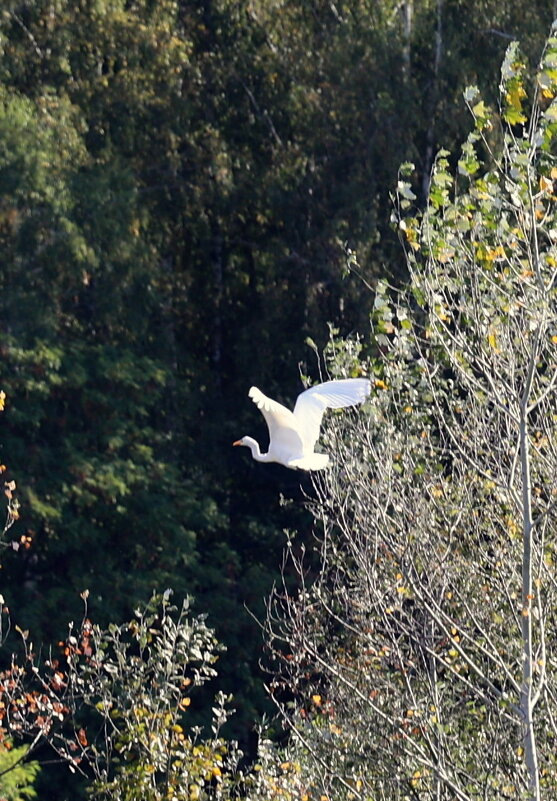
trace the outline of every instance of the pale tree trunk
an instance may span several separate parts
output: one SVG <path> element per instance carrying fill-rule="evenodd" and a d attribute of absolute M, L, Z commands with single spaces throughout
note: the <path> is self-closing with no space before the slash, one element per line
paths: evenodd
<path fill-rule="evenodd" d="M 539 801 L 540 795 L 538 762 L 533 715 L 534 706 L 533 693 L 533 664 L 534 660 L 532 623 L 533 597 L 532 561 L 534 526 L 532 517 L 530 460 L 529 451 L 527 396 L 522 401 L 520 424 L 520 453 L 522 480 L 523 544 L 522 585 L 522 623 L 521 630 L 523 642 L 523 674 L 520 695 L 520 711 L 522 716 L 525 757 L 529 778 L 530 801 Z"/>

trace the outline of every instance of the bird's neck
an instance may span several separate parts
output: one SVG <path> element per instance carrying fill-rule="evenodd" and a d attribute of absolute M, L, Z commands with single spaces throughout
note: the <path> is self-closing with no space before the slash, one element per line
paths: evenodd
<path fill-rule="evenodd" d="M 269 453 L 261 453 L 260 448 L 258 442 L 250 437 L 245 437 L 244 441 L 246 446 L 250 448 L 252 455 L 253 459 L 259 462 L 266 462 L 271 461 Z"/>

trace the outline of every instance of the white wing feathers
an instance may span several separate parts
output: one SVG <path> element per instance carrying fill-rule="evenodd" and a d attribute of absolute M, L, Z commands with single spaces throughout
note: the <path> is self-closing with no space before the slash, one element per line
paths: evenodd
<path fill-rule="evenodd" d="M 291 422 L 293 414 L 288 408 L 276 401 L 268 397 L 256 387 L 252 385 L 248 394 L 255 404 L 261 411 L 268 423 L 270 418 L 273 422 L 277 421 Z"/>
<path fill-rule="evenodd" d="M 262 413 L 268 426 L 270 439 L 270 446 L 277 450 L 281 448 L 290 448 L 301 454 L 303 446 L 298 423 L 295 418 L 293 412 L 278 402 L 266 396 L 256 387 L 251 387 L 248 394 Z"/>
<path fill-rule="evenodd" d="M 308 449 L 312 452 L 318 438 L 324 410 L 330 408 L 336 409 L 360 404 L 365 401 L 371 390 L 370 380 L 366 379 L 346 379 L 348 380 L 329 381 L 306 390 L 298 397 L 293 413 L 298 424 L 298 428 L 303 440 L 304 450 Z"/>

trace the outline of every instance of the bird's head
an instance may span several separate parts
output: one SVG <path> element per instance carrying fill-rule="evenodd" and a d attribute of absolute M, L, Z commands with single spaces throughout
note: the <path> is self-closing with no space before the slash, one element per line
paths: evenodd
<path fill-rule="evenodd" d="M 245 436 L 240 439 L 232 443 L 235 446 L 243 446 L 248 447 L 251 451 L 253 458 L 259 461 L 262 461 L 262 455 L 260 451 L 259 445 L 256 440 L 248 436 Z"/>

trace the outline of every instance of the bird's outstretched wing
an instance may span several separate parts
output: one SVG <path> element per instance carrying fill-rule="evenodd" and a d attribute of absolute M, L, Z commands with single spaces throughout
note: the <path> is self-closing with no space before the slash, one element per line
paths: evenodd
<path fill-rule="evenodd" d="M 294 454 L 301 454 L 302 448 L 302 440 L 299 431 L 299 424 L 292 411 L 263 394 L 257 387 L 251 387 L 248 394 L 262 413 L 269 429 L 270 447 L 277 449 L 287 448 Z"/>
<path fill-rule="evenodd" d="M 324 411 L 328 408 L 341 408 L 356 405 L 365 401 L 371 390 L 370 380 L 366 379 L 343 379 L 345 380 L 329 381 L 310 388 L 299 395 L 293 413 L 298 425 L 298 429 L 301 433 L 305 449 L 313 450 L 319 436 L 320 428 Z"/>

